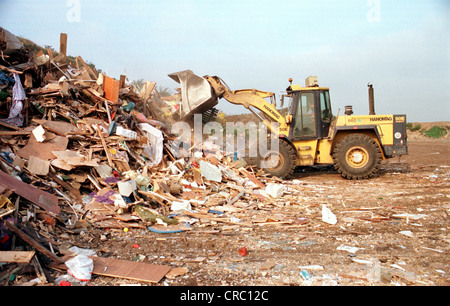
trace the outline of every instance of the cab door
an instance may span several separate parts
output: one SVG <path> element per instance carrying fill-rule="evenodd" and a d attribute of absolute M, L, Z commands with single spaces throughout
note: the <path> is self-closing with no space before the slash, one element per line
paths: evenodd
<path fill-rule="evenodd" d="M 318 140 L 318 127 L 316 118 L 318 114 L 317 107 L 317 100 L 315 91 L 311 90 L 312 91 L 304 91 L 293 93 L 293 107 L 291 107 L 292 122 L 289 137 L 293 143 L 298 153 L 299 158 L 297 161 L 297 166 L 310 166 L 315 164 Z"/>
<path fill-rule="evenodd" d="M 329 92 L 328 90 L 320 90 L 318 93 L 319 97 L 318 98 L 319 105 L 318 110 L 319 108 L 318 118 L 320 118 L 318 127 L 320 131 L 319 132 L 319 138 L 326 138 L 328 137 L 332 119 L 332 114 L 330 101 Z"/>
<path fill-rule="evenodd" d="M 290 138 L 294 140 L 311 139 L 317 138 L 316 113 L 315 100 L 316 100 L 315 96 L 314 91 L 304 91 L 295 93 L 293 102 L 292 113 L 293 118 Z"/>

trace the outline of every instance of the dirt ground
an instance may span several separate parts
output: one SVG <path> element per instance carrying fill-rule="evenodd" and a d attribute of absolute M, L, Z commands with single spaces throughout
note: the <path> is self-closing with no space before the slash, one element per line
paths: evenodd
<path fill-rule="evenodd" d="M 287 189 L 282 198 L 268 206 L 242 202 L 234 204 L 240 209 L 229 214 L 240 219 L 233 225 L 202 220 L 197 221 L 193 230 L 181 233 L 165 234 L 155 233 L 145 229 L 94 231 L 67 239 L 68 244 L 91 249 L 115 258 L 187 268 L 182 275 L 163 279 L 157 284 L 141 283 L 124 279 L 96 276 L 89 282 L 89 286 L 124 285 L 133 284 L 159 286 L 255 286 L 330 285 L 349 286 L 384 285 L 388 286 L 405 285 L 433 286 L 450 284 L 449 242 L 450 182 L 450 143 L 449 139 L 437 140 L 418 138 L 409 142 L 409 155 L 384 162 L 379 176 L 369 180 L 353 181 L 342 179 L 339 174 L 330 168 L 303 169 L 297 172 L 294 178 L 286 182 Z M 337 223 L 333 225 L 322 221 L 322 208 L 324 204 L 337 217 Z M 244 246 L 249 254 L 243 257 L 238 250 Z M 248 220 L 256 221 L 248 226 Z"/>

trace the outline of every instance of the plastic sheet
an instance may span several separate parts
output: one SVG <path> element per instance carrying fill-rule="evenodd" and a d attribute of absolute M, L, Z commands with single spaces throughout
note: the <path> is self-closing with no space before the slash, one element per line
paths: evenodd
<path fill-rule="evenodd" d="M 146 123 L 142 123 L 138 125 L 143 131 L 148 140 L 147 144 L 143 147 L 146 154 L 149 159 L 150 166 L 154 166 L 158 165 L 161 161 L 163 156 L 163 135 L 161 131 Z"/>
<path fill-rule="evenodd" d="M 68 268 L 68 273 L 72 276 L 81 281 L 89 281 L 91 278 L 92 272 L 94 267 L 93 260 L 87 256 L 82 254 L 81 254 L 65 262 L 65 264 L 69 269 Z"/>

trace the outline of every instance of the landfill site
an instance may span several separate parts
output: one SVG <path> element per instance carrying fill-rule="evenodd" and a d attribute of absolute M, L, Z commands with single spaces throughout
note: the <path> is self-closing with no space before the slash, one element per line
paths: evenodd
<path fill-rule="evenodd" d="M 110 76 L 98 71 L 81 57 L 68 57 L 67 34 L 61 33 L 59 52 L 50 49 L 30 50 L 12 33 L 0 27 L 0 119 L 0 286 L 366 286 L 441 286 L 450 284 L 449 242 L 450 182 L 450 122 L 420 123 L 422 129 L 408 129 L 407 154 L 381 159 L 375 170 L 361 178 L 347 173 L 343 166 L 319 164 L 299 167 L 294 161 L 288 177 L 270 175 L 249 161 L 231 152 L 208 145 L 187 147 L 189 154 L 180 157 L 173 145 L 177 135 L 171 134 L 170 126 L 183 119 L 185 87 L 174 81 L 177 94 L 168 97 L 160 95 L 156 82 L 148 81 L 140 88 L 131 84 L 125 76 Z M 446 132 L 437 138 L 429 137 L 422 132 L 435 126 Z M 204 115 L 216 115 L 208 109 L 196 110 Z M 361 163 L 361 158 L 354 153 L 353 164 Z M 387 149 L 377 155 L 389 156 Z M 351 129 L 340 128 L 348 134 Z M 330 144 L 332 137 L 324 137 Z"/>

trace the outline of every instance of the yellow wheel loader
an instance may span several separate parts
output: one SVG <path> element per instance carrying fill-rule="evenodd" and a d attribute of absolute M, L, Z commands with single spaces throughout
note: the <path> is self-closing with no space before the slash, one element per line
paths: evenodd
<path fill-rule="evenodd" d="M 268 174 L 286 179 L 290 177 L 297 166 L 328 165 L 332 164 L 345 179 L 366 179 L 374 176 L 379 169 L 382 160 L 408 154 L 406 122 L 406 115 L 375 115 L 373 97 L 373 87 L 369 84 L 369 115 L 353 115 L 352 106 L 345 106 L 345 115 L 333 117 L 331 107 L 329 88 L 318 86 L 317 77 L 308 77 L 305 81 L 305 86 L 293 85 L 290 78 L 290 84 L 282 98 L 282 104 L 288 104 L 287 114 L 283 115 L 276 108 L 275 93 L 268 92 L 252 89 L 247 89 L 231 91 L 218 76 L 209 76 L 199 77 L 189 70 L 168 75 L 182 85 L 182 93 L 183 105 L 188 105 L 187 110 L 183 115 L 187 117 L 213 107 L 218 103 L 218 99 L 222 98 L 233 104 L 242 105 L 248 109 L 270 129 L 272 121 L 278 123 L 279 147 L 275 150 L 271 150 L 264 156 L 260 156 L 260 160 L 265 160 L 276 155 L 269 167 L 263 168 Z"/>

